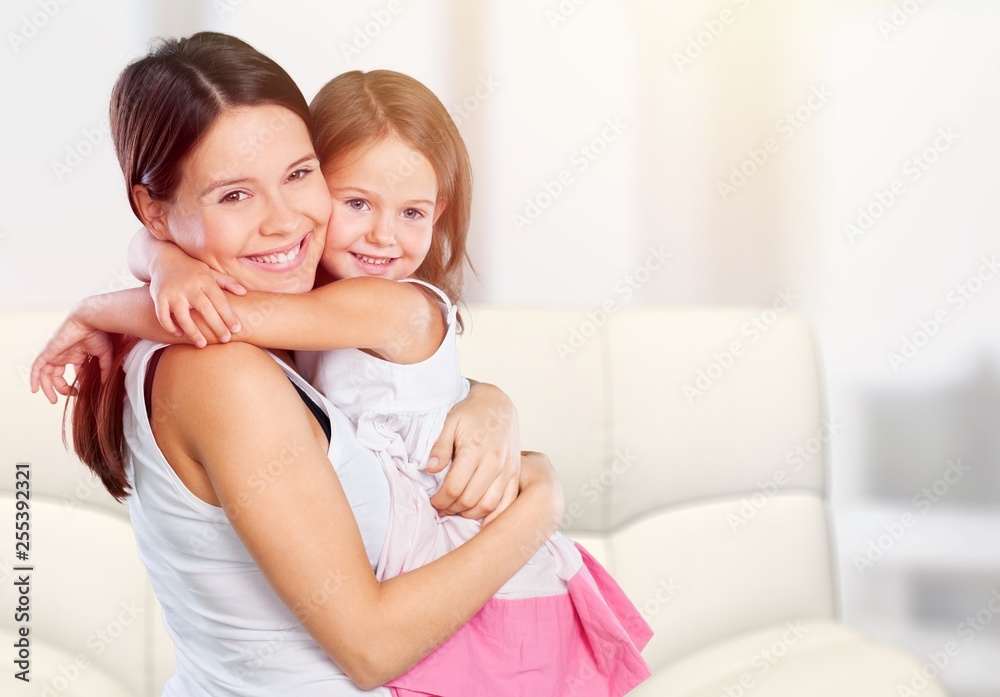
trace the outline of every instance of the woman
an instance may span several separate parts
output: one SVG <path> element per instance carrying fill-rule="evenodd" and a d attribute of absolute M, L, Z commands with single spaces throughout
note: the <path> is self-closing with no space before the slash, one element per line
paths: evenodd
<path fill-rule="evenodd" d="M 295 373 L 288 356 L 237 343 L 199 349 L 123 340 L 115 347 L 112 378 L 103 383 L 93 362 L 81 365 L 73 424 L 74 448 L 117 498 L 127 497 L 139 550 L 161 604 L 177 656 L 177 670 L 164 695 L 348 695 L 375 688 L 411 667 L 467 621 L 532 555 L 557 526 L 562 501 L 554 475 L 542 456 L 526 456 L 521 467 L 519 497 L 477 537 L 438 561 L 379 584 L 372 570 L 388 515 L 388 492 L 375 458 L 355 441 L 350 423 Z M 124 70 L 112 95 L 112 132 L 134 212 L 150 231 L 252 289 L 299 293 L 312 287 L 331 205 L 309 134 L 306 100 L 281 68 L 239 40 L 219 34 L 200 34 L 164 46 Z M 108 336 L 89 336 L 94 353 Z M 267 263 L 261 258 L 283 252 L 281 263 Z"/>

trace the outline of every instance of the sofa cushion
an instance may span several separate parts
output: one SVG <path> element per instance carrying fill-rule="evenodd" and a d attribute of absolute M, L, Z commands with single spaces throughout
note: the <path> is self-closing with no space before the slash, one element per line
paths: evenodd
<path fill-rule="evenodd" d="M 689 653 L 741 633 L 796 617 L 834 617 L 832 577 L 825 508 L 821 496 L 813 491 L 777 494 L 739 527 L 733 525 L 747 511 L 741 497 L 668 506 L 610 534 L 609 559 L 616 578 L 656 632 L 643 654 L 655 671 Z"/>
<path fill-rule="evenodd" d="M 130 522 L 90 504 L 69 504 L 47 495 L 31 493 L 31 521 L 30 578 L 30 617 L 27 623 L 16 621 L 13 610 L 0 613 L 0 636 L 13 637 L 22 626 L 30 629 L 33 695 L 43 694 L 37 687 L 67 679 L 74 666 L 87 665 L 73 682 L 75 692 L 53 691 L 53 695 L 74 694 L 102 695 L 125 694 L 133 696 L 153 693 L 147 683 L 155 668 L 154 647 L 162 654 L 159 664 L 172 663 L 172 648 L 164 640 L 160 612 L 145 571 L 138 558 Z M 25 563 L 5 560 L 3 585 L 10 589 L 14 578 L 24 573 L 11 568 Z M 4 518 L 13 520 L 14 498 L 10 492 L 0 492 L 0 511 L 11 512 Z M 93 681 L 112 681 L 125 692 L 83 689 Z M 31 473 L 43 466 L 38 462 Z"/>
<path fill-rule="evenodd" d="M 922 665 L 916 658 L 891 647 L 869 640 L 841 624 L 826 619 L 808 618 L 792 620 L 733 637 L 676 661 L 656 672 L 652 678 L 630 693 L 629 697 L 801 697 L 882 697 L 899 694 L 897 687 L 904 686 L 923 697 L 947 697 L 936 682 L 921 683 L 919 675 Z"/>
<path fill-rule="evenodd" d="M 135 697 L 140 693 L 122 683 L 118 678 L 121 672 L 120 666 L 109 672 L 106 666 L 99 665 L 78 652 L 71 653 L 43 638 L 32 637 L 31 646 L 31 683 L 13 679 L 8 675 L 4 675 L 4 696 L 9 697 Z M 10 647 L 18 639 L 11 628 L 0 628 L 0 641 L 4 647 Z"/>

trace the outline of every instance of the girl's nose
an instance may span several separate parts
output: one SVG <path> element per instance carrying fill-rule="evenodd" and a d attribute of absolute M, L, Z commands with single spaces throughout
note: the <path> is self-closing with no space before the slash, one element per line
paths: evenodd
<path fill-rule="evenodd" d="M 370 242 L 378 246 L 389 246 L 395 243 L 394 227 L 392 221 L 388 220 L 384 217 L 380 217 L 367 236 Z"/>

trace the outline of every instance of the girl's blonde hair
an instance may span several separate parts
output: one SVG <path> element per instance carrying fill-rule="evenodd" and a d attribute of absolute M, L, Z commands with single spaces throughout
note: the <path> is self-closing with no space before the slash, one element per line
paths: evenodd
<path fill-rule="evenodd" d="M 370 72 L 352 71 L 336 76 L 320 90 L 310 104 L 317 154 L 324 168 L 332 166 L 337 157 L 374 145 L 388 137 L 395 136 L 426 157 L 434 169 L 438 185 L 438 199 L 446 202 L 445 208 L 435 224 L 427 256 L 412 276 L 441 288 L 456 303 L 461 301 L 463 285 L 463 264 L 469 262 L 467 254 L 467 237 L 470 220 L 472 181 L 471 165 L 465 145 L 452 118 L 440 100 L 422 83 L 404 74 L 387 70 L 375 70 Z"/>

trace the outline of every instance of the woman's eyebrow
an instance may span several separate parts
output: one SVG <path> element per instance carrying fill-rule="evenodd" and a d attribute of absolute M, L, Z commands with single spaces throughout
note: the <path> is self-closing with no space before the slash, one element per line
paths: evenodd
<path fill-rule="evenodd" d="M 242 184 L 254 181 L 253 178 L 244 177 L 242 178 L 212 182 L 201 192 L 200 197 L 204 197 L 208 195 L 213 191 L 219 188 L 226 187 L 238 184 Z"/>
<path fill-rule="evenodd" d="M 306 162 L 313 160 L 318 160 L 318 156 L 314 153 L 310 153 L 300 158 L 288 166 L 287 169 L 293 169 Z"/>
<path fill-rule="evenodd" d="M 214 190 L 219 188 L 256 181 L 250 177 L 241 178 L 226 180 L 219 180 L 211 182 L 202 192 L 200 196 L 205 197 Z M 311 160 L 316 160 L 317 156 L 313 153 L 310 153 L 289 164 L 285 171 L 290 170 L 302 164 Z"/>

